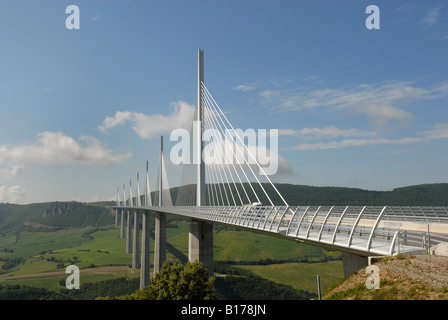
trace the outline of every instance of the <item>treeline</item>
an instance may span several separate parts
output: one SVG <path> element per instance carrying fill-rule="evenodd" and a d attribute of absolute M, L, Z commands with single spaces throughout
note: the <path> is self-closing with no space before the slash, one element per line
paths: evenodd
<path fill-rule="evenodd" d="M 139 278 L 130 279 L 122 278 L 118 278 L 92 283 L 83 283 L 78 291 L 78 289 L 68 290 L 65 286 L 65 279 L 63 282 L 64 287 L 58 291 L 54 291 L 42 288 L 33 287 L 25 285 L 0 285 L 0 300 L 93 300 L 101 296 L 117 296 L 131 293 L 138 289 L 139 285 Z"/>
<path fill-rule="evenodd" d="M 269 265 L 274 264 L 297 263 L 322 263 L 330 261 L 335 261 L 342 260 L 342 256 L 305 256 L 299 257 L 294 257 L 286 259 L 282 259 L 268 258 L 259 260 L 237 261 L 225 260 L 227 261 L 219 261 L 218 264 L 222 266 L 243 265 Z"/>
<path fill-rule="evenodd" d="M 279 191 L 286 200 L 289 205 L 346 205 L 391 206 L 448 206 L 448 183 L 440 183 L 436 184 L 427 184 L 397 188 L 390 191 L 371 191 L 354 188 L 332 187 L 318 187 L 298 185 L 282 184 L 276 185 Z"/>

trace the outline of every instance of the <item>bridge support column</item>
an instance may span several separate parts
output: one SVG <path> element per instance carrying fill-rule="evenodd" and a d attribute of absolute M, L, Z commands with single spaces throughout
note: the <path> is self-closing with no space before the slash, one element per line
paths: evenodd
<path fill-rule="evenodd" d="M 142 239 L 141 258 L 140 281 L 140 289 L 144 288 L 150 284 L 150 246 L 149 223 L 149 214 L 145 211 L 142 216 Z"/>
<path fill-rule="evenodd" d="M 342 253 L 343 268 L 344 272 L 344 277 L 347 278 L 354 272 L 356 272 L 368 266 L 368 257 L 365 257 L 347 253 Z"/>
<path fill-rule="evenodd" d="M 125 238 L 125 234 L 124 219 L 124 210 L 122 209 L 118 210 L 120 211 L 121 217 L 121 227 L 120 238 L 123 239 Z"/>
<path fill-rule="evenodd" d="M 127 219 L 126 236 L 126 248 L 125 252 L 127 253 L 131 253 L 131 225 L 130 212 L 128 209 L 127 214 Z"/>
<path fill-rule="evenodd" d="M 157 212 L 155 222 L 155 238 L 154 261 L 154 273 L 159 273 L 161 270 L 166 259 L 166 214 L 164 213 Z"/>
<path fill-rule="evenodd" d="M 189 234 L 189 261 L 192 262 L 197 261 L 202 263 L 207 270 L 210 276 L 213 275 L 213 223 L 196 220 L 192 219 L 190 223 Z"/>
<path fill-rule="evenodd" d="M 140 263 L 139 242 L 140 238 L 139 233 L 139 224 L 138 213 L 136 209 L 134 212 L 134 218 L 133 245 L 132 254 L 133 252 L 132 261 L 132 268 L 135 269 L 139 269 L 140 267 Z"/>

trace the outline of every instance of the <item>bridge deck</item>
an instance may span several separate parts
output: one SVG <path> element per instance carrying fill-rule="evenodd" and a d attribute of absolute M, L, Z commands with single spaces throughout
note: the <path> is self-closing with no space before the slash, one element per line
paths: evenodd
<path fill-rule="evenodd" d="M 261 232 L 332 249 L 349 252 L 365 256 L 374 255 L 395 255 L 399 253 L 416 253 L 424 251 L 428 227 L 431 233 L 431 245 L 443 241 L 448 241 L 448 207 L 402 207 L 320 206 L 256 206 L 248 205 L 246 206 L 153 206 L 149 207 L 139 206 L 117 206 L 112 208 L 120 209 L 139 210 L 163 212 L 232 226 L 236 226 L 255 231 Z"/>

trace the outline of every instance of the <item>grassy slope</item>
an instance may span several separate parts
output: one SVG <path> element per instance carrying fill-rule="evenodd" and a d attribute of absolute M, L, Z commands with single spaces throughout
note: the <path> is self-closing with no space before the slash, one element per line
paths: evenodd
<path fill-rule="evenodd" d="M 276 264 L 264 266 L 242 266 L 242 268 L 250 270 L 257 275 L 269 280 L 292 286 L 296 289 L 317 293 L 317 276 L 319 273 L 322 290 L 325 290 L 333 285 L 338 281 L 344 277 L 342 265 L 341 261 L 329 261 L 322 263 L 294 263 Z"/>
<path fill-rule="evenodd" d="M 372 281 L 371 273 L 367 273 L 367 268 L 364 268 L 353 274 L 348 278 L 335 284 L 334 287 L 324 294 L 323 298 L 327 300 L 448 300 L 448 258 L 441 256 L 432 256 L 430 262 L 426 255 L 412 256 L 398 255 L 398 256 L 385 258 L 374 264 L 377 268 L 376 272 L 378 284 L 377 288 L 368 288 L 367 283 Z"/>

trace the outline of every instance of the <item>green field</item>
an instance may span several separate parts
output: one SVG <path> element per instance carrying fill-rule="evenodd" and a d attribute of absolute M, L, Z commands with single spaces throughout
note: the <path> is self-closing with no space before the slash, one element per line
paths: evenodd
<path fill-rule="evenodd" d="M 119 239 L 120 229 L 115 226 L 96 228 L 73 228 L 50 232 L 31 232 L 27 231 L 3 233 L 0 237 L 0 269 L 0 284 L 16 284 L 40 287 L 56 290 L 61 288 L 60 281 L 66 279 L 65 269 L 66 265 L 75 264 L 80 268 L 81 281 L 85 283 L 120 277 L 139 277 L 139 270 L 130 269 L 132 255 L 125 253 L 125 239 Z M 315 247 L 265 235 L 232 229 L 216 227 L 214 237 L 215 261 L 233 261 L 241 263 L 269 259 L 285 260 L 294 257 L 312 256 L 317 257 L 334 256 L 339 254 Z M 275 282 L 290 285 L 297 289 L 317 292 L 316 275 L 320 273 L 323 288 L 330 286 L 342 277 L 342 261 L 329 261 L 324 263 L 288 263 L 261 265 L 238 265 L 238 267 L 250 270 L 257 275 Z M 169 220 L 167 231 L 167 261 L 186 261 L 188 254 L 188 221 L 180 219 Z M 6 271 L 1 269 L 7 258 L 22 258 L 25 260 Z M 151 239 L 151 263 L 153 260 L 153 239 Z"/>
<path fill-rule="evenodd" d="M 264 266 L 238 266 L 238 267 L 249 270 L 257 275 L 269 280 L 280 283 L 290 285 L 296 289 L 317 293 L 317 274 L 320 278 L 322 292 L 344 277 L 341 261 L 329 261 L 324 263 L 295 263 L 275 264 Z"/>

